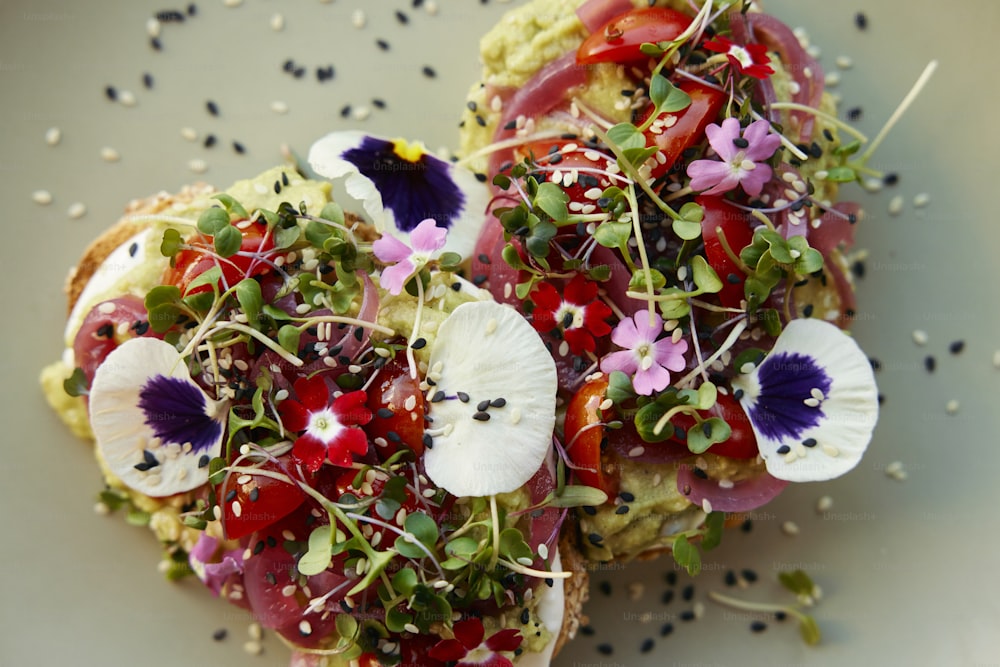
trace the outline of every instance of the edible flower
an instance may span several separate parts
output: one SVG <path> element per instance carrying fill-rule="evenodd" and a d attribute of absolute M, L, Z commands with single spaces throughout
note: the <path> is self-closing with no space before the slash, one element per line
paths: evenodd
<path fill-rule="evenodd" d="M 224 402 L 213 401 L 193 380 L 179 352 L 173 345 L 156 338 L 134 338 L 123 343 L 113 350 L 96 370 L 91 387 L 89 414 L 99 453 L 110 470 L 129 487 L 150 496 L 159 497 L 189 491 L 208 482 L 208 462 L 220 453 L 223 437 Z"/>
<path fill-rule="evenodd" d="M 726 54 L 731 66 L 741 74 L 762 80 L 774 74 L 774 70 L 768 65 L 770 61 L 765 45 L 758 43 L 743 45 L 736 44 L 725 36 L 719 35 L 713 40 L 704 42 L 703 47 L 714 52 Z"/>
<path fill-rule="evenodd" d="M 443 248 L 447 239 L 447 229 L 438 227 L 436 222 L 432 217 L 422 221 L 410 234 L 411 248 L 393 236 L 386 235 L 375 241 L 372 247 L 374 254 L 380 261 L 394 264 L 381 271 L 380 284 L 394 295 L 400 294 L 408 279 L 426 265 L 431 260 L 431 254 Z"/>
<path fill-rule="evenodd" d="M 368 441 L 364 431 L 358 427 L 371 421 L 373 413 L 365 407 L 367 398 L 364 391 L 358 390 L 338 396 L 331 401 L 329 388 L 324 377 L 318 376 L 298 378 L 293 385 L 294 391 L 299 400 L 287 399 L 279 403 L 278 410 L 285 430 L 300 434 L 293 444 L 292 458 L 311 472 L 316 472 L 326 460 L 337 466 L 349 467 L 353 461 L 352 454 L 363 455 L 368 451 Z"/>
<path fill-rule="evenodd" d="M 455 638 L 442 640 L 430 648 L 427 653 L 429 657 L 460 667 L 484 666 L 493 667 L 512 667 L 512 662 L 504 656 L 500 652 L 513 652 L 521 646 L 522 636 L 518 630 L 510 628 L 498 631 L 484 640 L 485 632 L 481 618 L 469 618 L 455 623 L 453 627 Z"/>
<path fill-rule="evenodd" d="M 189 554 L 189 564 L 196 575 L 216 596 L 220 595 L 225 585 L 230 582 L 238 579 L 243 572 L 245 548 L 238 548 L 226 550 L 219 548 L 222 544 L 220 540 L 202 532 Z"/>
<path fill-rule="evenodd" d="M 731 117 L 723 120 L 721 125 L 710 124 L 704 129 L 710 145 L 722 160 L 696 160 L 687 167 L 687 175 L 691 178 L 690 189 L 709 195 L 720 195 L 730 191 L 741 185 L 744 191 L 751 196 L 758 196 L 772 176 L 772 168 L 764 162 L 769 159 L 781 144 L 780 136 L 769 132 L 770 123 L 763 119 L 751 123 L 741 134 L 740 120 Z"/>
<path fill-rule="evenodd" d="M 426 474 L 435 485 L 456 496 L 485 497 L 518 489 L 536 473 L 550 450 L 556 410 L 557 378 L 555 362 L 537 333 L 512 307 L 489 301 L 476 301 L 459 305 L 440 325 L 430 354 L 428 376 L 434 383 L 429 403 L 429 417 L 433 428 L 426 430 L 424 458 Z"/>
<path fill-rule="evenodd" d="M 620 371 L 631 377 L 635 391 L 641 395 L 650 395 L 669 386 L 670 382 L 670 371 L 682 371 L 686 365 L 684 355 L 689 347 L 684 339 L 675 341 L 670 337 L 657 339 L 663 332 L 663 321 L 658 313 L 647 311 L 636 312 L 633 317 L 624 319 L 616 326 L 611 335 L 612 342 L 625 349 L 606 355 L 601 361 L 600 368 L 604 372 Z"/>
<path fill-rule="evenodd" d="M 776 478 L 792 482 L 819 481 L 835 478 L 854 468 L 861 458 L 870 440 L 878 415 L 877 391 L 871 364 L 855 341 L 833 324 L 815 319 L 796 319 L 786 325 L 768 356 L 750 372 L 737 376 L 732 383 L 735 394 L 748 417 L 768 472 Z"/>
<path fill-rule="evenodd" d="M 540 283 L 531 295 L 536 307 L 532 314 L 532 324 L 537 331 L 545 333 L 558 329 L 569 346 L 570 351 L 577 356 L 596 350 L 595 337 L 605 336 L 611 332 L 611 326 L 604 320 L 612 315 L 611 308 L 598 299 L 598 287 L 596 283 L 586 280 L 583 274 L 579 273 L 565 287 L 564 294 L 560 294 L 554 286 L 547 282 Z"/>
<path fill-rule="evenodd" d="M 379 232 L 405 240 L 424 219 L 433 218 L 449 232 L 447 249 L 467 257 L 473 250 L 483 215 L 489 201 L 489 190 L 471 171 L 430 154 L 422 144 L 398 138 L 390 139 L 373 136 L 359 131 L 333 132 L 312 145 L 307 160 L 316 173 L 332 180 L 344 179 L 344 187 L 350 196 L 360 201 Z"/>

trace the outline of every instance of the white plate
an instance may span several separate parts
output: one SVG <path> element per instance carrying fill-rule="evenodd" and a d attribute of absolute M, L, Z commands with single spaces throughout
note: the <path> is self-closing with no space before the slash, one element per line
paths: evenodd
<path fill-rule="evenodd" d="M 35 380 L 40 367 L 60 354 L 63 317 L 62 279 L 84 244 L 112 222 L 129 199 L 196 180 L 188 161 L 203 158 L 209 170 L 201 177 L 222 187 L 278 162 L 283 141 L 301 152 L 326 131 L 354 126 L 378 133 L 420 138 L 433 148 L 453 146 L 464 92 L 477 79 L 476 40 L 508 5 L 467 0 L 439 0 L 436 17 L 401 0 L 286 3 L 248 0 L 238 8 L 201 0 L 195 18 L 163 26 L 160 53 L 150 49 L 145 23 L 160 3 L 5 1 L 0 7 L 0 137 L 4 218 L 2 302 L 9 322 L 3 329 L 2 406 L 5 433 L 0 478 L 5 532 L 0 544 L 0 665 L 283 665 L 288 652 L 271 638 L 262 657 L 250 658 L 242 650 L 248 618 L 190 581 L 170 586 L 157 574 L 158 546 L 146 532 L 91 512 L 100 479 L 88 451 L 49 414 Z M 559 665 L 761 664 L 996 664 L 1000 648 L 993 636 L 1000 623 L 994 556 L 1000 546 L 996 526 L 1000 373 L 991 363 L 1000 338 L 995 272 L 1000 230 L 993 215 L 1000 140 L 993 121 L 996 97 L 994 40 L 1000 6 L 990 1 L 960 0 L 945 4 L 896 0 L 869 3 L 867 31 L 854 27 L 855 5 L 816 1 L 771 0 L 769 9 L 792 25 L 808 25 L 829 72 L 837 55 L 851 56 L 855 67 L 841 73 L 844 108 L 863 107 L 861 129 L 873 135 L 930 58 L 941 61 L 937 76 L 881 149 L 873 166 L 900 174 L 898 186 L 862 199 L 869 210 L 859 242 L 871 250 L 860 292 L 857 337 L 883 368 L 878 376 L 886 401 L 871 452 L 854 474 L 832 483 L 792 488 L 757 515 L 752 533 L 730 532 L 694 584 L 694 601 L 677 599 L 662 605 L 668 560 L 594 573 L 593 636 L 582 636 L 558 661 Z M 813 612 L 825 635 L 821 647 L 805 648 L 789 620 L 752 634 L 750 616 L 720 608 L 705 597 L 712 589 L 766 602 L 790 599 L 775 582 L 777 572 L 803 566 L 826 592 Z M 725 587 L 724 570 L 751 568 L 760 579 L 746 589 Z M 218 137 L 212 148 L 180 138 L 183 126 Z M 135 108 L 105 99 L 107 85 L 135 94 Z M 364 121 L 340 117 L 347 104 L 372 111 Z M 884 472 L 893 461 L 901 461 L 909 479 L 893 481 Z M 301 80 L 281 70 L 287 58 L 309 69 Z M 897 194 L 906 202 L 901 216 L 887 215 L 889 200 Z M 833 509 L 822 516 L 813 507 L 822 494 L 833 497 Z M 350 14 L 359 7 L 368 15 L 365 29 L 353 29 Z M 61 144 L 50 148 L 44 138 L 48 127 L 62 128 Z M 37 189 L 50 190 L 55 200 L 45 207 L 31 201 Z M 319 83 L 314 68 L 333 64 L 335 79 Z M 66 211 L 75 201 L 86 204 L 86 216 L 72 221 Z M 121 161 L 106 164 L 99 153 L 105 145 L 120 152 Z M 785 537 L 779 526 L 788 519 L 799 524 L 799 537 Z M 686 623 L 680 615 L 702 602 L 703 618 Z M 928 332 L 926 347 L 911 342 L 915 328 Z M 948 345 L 959 338 L 967 343 L 961 355 L 951 355 Z M 284 31 L 273 31 L 270 19 L 283 12 Z M 925 209 L 911 204 L 922 191 L 931 196 Z M 289 105 L 284 116 L 270 109 L 275 100 Z M 205 111 L 207 100 L 218 103 L 218 118 Z M 923 365 L 928 354 L 938 361 L 932 374 Z M 952 398 L 961 406 L 954 416 L 944 410 Z M 224 642 L 211 639 L 219 628 L 229 629 Z M 639 652 L 645 638 L 654 639 L 650 653 Z M 673 635 L 659 636 L 666 622 L 674 623 Z M 405 26 L 393 14 L 399 8 L 410 18 Z M 606 580 L 612 589 L 608 599 L 597 585 Z M 595 650 L 605 642 L 614 648 L 609 656 Z M 436 79 L 421 74 L 424 65 L 435 68 Z M 153 89 L 144 88 L 143 73 L 153 76 Z"/>

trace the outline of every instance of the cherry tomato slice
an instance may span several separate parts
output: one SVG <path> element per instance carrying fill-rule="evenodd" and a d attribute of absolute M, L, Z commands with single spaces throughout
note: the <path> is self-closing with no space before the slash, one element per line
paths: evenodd
<path fill-rule="evenodd" d="M 306 498 L 306 494 L 295 484 L 291 484 L 269 476 L 246 473 L 233 473 L 217 487 L 216 494 L 223 511 L 222 522 L 225 538 L 230 539 L 238 539 L 266 527 L 283 518 L 298 508 Z M 287 474 L 277 463 L 268 460 L 258 466 L 264 471 Z"/>
<path fill-rule="evenodd" d="M 183 294 L 194 294 L 210 291 L 212 287 L 207 284 L 197 286 L 189 290 L 190 283 L 203 273 L 218 264 L 222 270 L 223 278 L 219 283 L 231 287 L 244 278 L 266 273 L 271 270 L 269 264 L 262 262 L 251 256 L 237 254 L 227 258 L 218 258 L 215 254 L 212 237 L 207 237 L 207 241 L 201 238 L 189 240 L 188 244 L 192 248 L 185 248 L 178 252 L 171 267 L 167 269 L 162 280 L 163 284 L 172 284 L 177 286 Z M 242 236 L 240 251 L 246 253 L 266 253 L 274 248 L 273 236 L 268 233 L 267 224 L 261 221 L 245 224 L 238 222 Z"/>
<path fill-rule="evenodd" d="M 732 395 L 719 393 L 716 403 L 711 409 L 702 413 L 705 418 L 720 417 L 728 423 L 731 429 L 731 436 L 723 442 L 712 445 L 707 452 L 721 456 L 738 459 L 750 459 L 758 456 L 758 449 L 755 436 L 748 417 L 743 409 Z M 672 425 L 682 428 L 686 431 L 695 426 L 695 419 L 685 413 L 672 418 Z M 673 442 L 684 442 L 675 438 Z"/>
<path fill-rule="evenodd" d="M 640 48 L 643 43 L 656 43 L 674 40 L 686 30 L 692 21 L 691 17 L 672 9 L 660 7 L 648 7 L 634 10 L 613 18 L 602 27 L 589 35 L 578 49 L 576 59 L 579 64 L 591 64 L 603 62 L 621 63 L 625 64 L 648 61 L 649 57 L 642 53 Z"/>
<path fill-rule="evenodd" d="M 570 186 L 561 185 L 563 190 L 569 197 L 570 201 L 585 204 L 595 204 L 596 200 L 586 196 L 587 192 L 593 188 L 598 188 L 602 191 L 610 185 L 612 181 L 600 172 L 609 171 L 609 163 L 614 164 L 614 158 L 604 159 L 595 151 L 590 150 L 582 144 L 569 140 L 558 139 L 550 141 L 537 141 L 517 148 L 514 152 L 515 158 L 519 161 L 531 156 L 548 177 L 556 171 L 564 175 L 575 171 L 576 179 Z M 591 159 L 596 153 L 597 159 Z M 577 148 L 571 149 L 574 144 Z"/>
<path fill-rule="evenodd" d="M 367 407 L 374 417 L 364 428 L 370 439 L 376 442 L 376 451 L 383 460 L 394 454 L 400 445 L 410 448 L 418 459 L 424 450 L 423 438 L 425 427 L 425 400 L 417 379 L 410 377 L 408 363 L 394 358 L 382 368 L 376 381 L 368 391 Z"/>
<path fill-rule="evenodd" d="M 721 229 L 728 245 L 734 254 L 738 256 L 741 250 L 753 241 L 752 215 L 726 203 L 721 197 L 701 195 L 694 199 L 703 209 L 702 229 L 706 258 L 724 284 L 718 295 L 720 303 L 727 307 L 739 307 L 744 297 L 744 284 L 746 276 L 723 248 L 717 229 Z"/>
<path fill-rule="evenodd" d="M 606 376 L 586 381 L 572 397 L 567 408 L 564 425 L 564 443 L 571 462 L 578 467 L 573 470 L 581 483 L 604 491 L 611 500 L 617 493 L 619 480 L 602 457 L 602 444 L 605 430 L 603 426 L 595 426 L 603 420 L 602 412 L 599 407 L 606 397 L 608 381 Z"/>
<path fill-rule="evenodd" d="M 722 92 L 696 81 L 683 81 L 677 87 L 691 98 L 691 105 L 680 111 L 661 114 L 661 119 L 669 116 L 677 120 L 671 120 L 669 125 L 655 121 L 645 132 L 648 146 L 654 144 L 658 146 L 665 159 L 650 172 L 653 178 L 659 178 L 670 170 L 681 157 L 684 151 L 702 140 L 706 126 L 716 119 L 726 99 L 726 95 Z M 655 108 L 651 103 L 637 119 L 637 124 L 643 124 Z"/>
<path fill-rule="evenodd" d="M 82 369 L 88 384 L 92 381 L 97 368 L 116 347 L 129 338 L 141 336 L 162 337 L 153 331 L 149 325 L 147 312 L 142 299 L 133 295 L 125 295 L 96 304 L 88 313 L 84 319 L 73 343 L 75 364 Z"/>

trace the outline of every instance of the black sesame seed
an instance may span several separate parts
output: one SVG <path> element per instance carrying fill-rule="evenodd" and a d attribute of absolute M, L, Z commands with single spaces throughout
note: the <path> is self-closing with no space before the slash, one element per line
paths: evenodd
<path fill-rule="evenodd" d="M 235 140 L 232 143 L 232 147 L 237 154 L 245 154 L 246 150 L 244 145 L 240 142 Z"/>
<path fill-rule="evenodd" d="M 596 633 L 594 629 L 591 625 L 588 624 L 579 626 L 579 631 L 582 635 L 587 636 L 592 636 Z"/>
<path fill-rule="evenodd" d="M 248 497 L 251 502 L 255 502 L 259 499 L 260 491 L 259 487 L 254 487 L 250 492 Z"/>
<path fill-rule="evenodd" d="M 613 646 L 608 643 L 603 643 L 596 646 L 596 650 L 603 655 L 609 656 L 613 654 Z"/>
<path fill-rule="evenodd" d="M 158 37 L 152 37 L 150 40 L 150 47 L 159 52 L 162 48 L 162 44 Z"/>
<path fill-rule="evenodd" d="M 490 400 L 482 400 L 477 405 L 477 411 L 482 412 L 486 411 L 490 406 Z"/>
<path fill-rule="evenodd" d="M 619 494 L 619 497 L 625 502 L 634 502 L 635 498 L 634 494 L 624 491 Z"/>
<path fill-rule="evenodd" d="M 606 596 L 610 596 L 612 593 L 612 586 L 610 581 L 604 580 L 598 583 L 598 588 L 601 593 Z"/>
<path fill-rule="evenodd" d="M 883 183 L 887 186 L 891 186 L 895 185 L 899 182 L 899 178 L 898 174 L 894 173 L 887 173 L 883 178 Z"/>
<path fill-rule="evenodd" d="M 98 328 L 95 335 L 100 338 L 112 338 L 114 334 L 114 326 L 109 323 L 105 324 Z"/>
<path fill-rule="evenodd" d="M 179 22 L 183 22 L 185 18 L 181 12 L 176 10 L 162 10 L 155 13 L 155 18 L 162 23 Z"/>
<path fill-rule="evenodd" d="M 213 632 L 212 637 L 213 641 L 223 641 L 227 637 L 228 633 L 227 629 L 223 628 L 219 628 Z"/>
<path fill-rule="evenodd" d="M 675 593 L 673 589 L 668 589 L 661 595 L 661 604 L 667 605 L 671 603 L 675 597 Z"/>
<path fill-rule="evenodd" d="M 660 636 L 663 637 L 669 636 L 673 632 L 674 628 L 673 624 L 668 622 L 663 624 L 660 629 Z"/>
<path fill-rule="evenodd" d="M 810 437 L 802 441 L 802 444 L 806 447 L 815 447 L 817 444 L 817 440 L 814 438 Z"/>
<path fill-rule="evenodd" d="M 749 147 L 749 142 L 746 138 L 738 137 L 732 140 L 732 142 L 736 147 L 741 148 L 745 148 Z"/>
<path fill-rule="evenodd" d="M 774 618 L 778 621 L 782 621 L 786 620 L 787 616 L 787 613 L 783 611 L 776 611 L 774 614 Z"/>
<path fill-rule="evenodd" d="M 776 451 L 777 453 L 782 455 L 787 454 L 791 451 L 790 447 L 787 445 L 781 445 Z"/>
<path fill-rule="evenodd" d="M 109 85 L 104 88 L 104 93 L 108 100 L 112 101 L 116 101 L 118 99 L 118 95 L 117 90 L 114 86 Z"/>
<path fill-rule="evenodd" d="M 530 611 L 527 607 L 522 610 L 520 616 L 520 620 L 521 624 L 527 624 L 530 619 Z"/>
<path fill-rule="evenodd" d="M 696 466 L 693 467 L 693 472 L 695 476 L 701 479 L 708 479 L 707 473 L 702 469 Z"/>
<path fill-rule="evenodd" d="M 473 417 L 474 420 L 485 422 L 490 420 L 491 416 L 486 412 L 479 411 L 474 414 Z"/>
<path fill-rule="evenodd" d="M 154 85 L 154 80 L 152 74 L 148 73 L 144 73 L 142 79 L 144 87 L 148 89 L 152 89 Z"/>
<path fill-rule="evenodd" d="M 217 142 L 217 137 L 213 134 L 209 134 L 204 138 L 203 144 L 205 148 L 210 148 L 214 146 Z"/>
<path fill-rule="evenodd" d="M 750 569 L 742 569 L 740 575 L 749 583 L 754 583 L 758 580 L 758 576 L 756 572 Z"/>
<path fill-rule="evenodd" d="M 694 612 L 691 610 L 683 610 L 679 616 L 680 620 L 687 622 L 695 620 L 696 617 Z"/>
<path fill-rule="evenodd" d="M 199 458 L 198 463 L 198 468 L 203 468 L 209 465 L 210 461 L 210 458 L 206 453 Z"/>
<path fill-rule="evenodd" d="M 397 432 L 393 430 L 389 430 L 386 434 L 386 438 L 390 441 L 396 443 L 402 442 L 401 436 Z"/>
<path fill-rule="evenodd" d="M 277 546 L 277 541 L 275 537 L 273 536 L 268 536 L 265 541 L 266 541 L 268 547 L 273 548 Z"/>
<path fill-rule="evenodd" d="M 444 391 L 438 390 L 433 395 L 430 400 L 433 403 L 439 402 L 445 399 L 446 396 Z"/>
<path fill-rule="evenodd" d="M 823 135 L 825 139 L 829 142 L 833 142 L 834 141 L 834 137 L 832 133 L 828 128 L 824 128 L 823 131 Z"/>
<path fill-rule="evenodd" d="M 735 573 L 731 570 L 727 570 L 724 576 L 724 582 L 726 586 L 735 586 L 737 583 L 737 577 Z"/>
<path fill-rule="evenodd" d="M 641 653 L 649 653 L 654 649 L 655 643 L 652 638 L 646 638 L 641 644 L 639 649 Z"/>
<path fill-rule="evenodd" d="M 877 372 L 881 370 L 882 366 L 881 362 L 877 359 L 873 358 L 869 358 L 869 362 L 873 370 Z"/>
<path fill-rule="evenodd" d="M 213 116 L 219 116 L 219 109 L 216 103 L 209 99 L 206 103 L 206 111 Z"/>
<path fill-rule="evenodd" d="M 430 434 L 425 432 L 422 437 L 422 442 L 426 449 L 433 449 L 433 439 Z"/>
<path fill-rule="evenodd" d="M 862 12 L 857 12 L 854 17 L 854 22 L 856 26 L 859 30 L 866 30 L 868 26 L 868 20 L 866 14 Z"/>
<path fill-rule="evenodd" d="M 490 403 L 490 406 L 496 408 L 502 408 L 506 406 L 506 399 L 502 398 L 493 399 Z"/>
<path fill-rule="evenodd" d="M 394 417 L 394 412 L 390 409 L 386 407 L 380 407 L 376 412 L 376 416 L 383 419 L 388 419 Z"/>
<path fill-rule="evenodd" d="M 225 502 L 231 502 L 236 499 L 237 493 L 236 489 L 231 489 L 224 497 Z"/>
<path fill-rule="evenodd" d="M 422 337 L 417 339 L 409 346 L 413 349 L 418 350 L 424 348 L 427 344 L 427 340 Z"/>
<path fill-rule="evenodd" d="M 678 574 L 674 571 L 668 571 L 664 576 L 665 582 L 670 586 L 676 585 L 678 578 Z"/>
<path fill-rule="evenodd" d="M 621 505 L 615 510 L 615 514 L 619 515 L 623 515 L 628 513 L 630 511 L 630 507 L 627 505 Z"/>
<path fill-rule="evenodd" d="M 744 392 L 742 389 L 736 389 L 733 393 L 733 397 L 738 401 L 742 399 Z"/>
<path fill-rule="evenodd" d="M 750 630 L 755 633 L 759 633 L 764 631 L 767 629 L 767 625 L 765 622 L 757 620 L 759 621 L 753 621 L 750 625 Z"/>
<path fill-rule="evenodd" d="M 430 66 L 424 66 L 421 71 L 424 76 L 428 78 L 436 78 L 437 74 L 436 70 Z"/>
<path fill-rule="evenodd" d="M 390 48 L 390 43 L 383 39 L 377 39 L 376 44 L 379 49 L 383 51 L 388 51 Z"/>
<path fill-rule="evenodd" d="M 949 352 L 954 355 L 958 355 L 964 350 L 965 346 L 965 341 L 961 340 L 957 340 L 952 342 L 949 346 Z"/>
<path fill-rule="evenodd" d="M 753 528 L 753 524 L 752 519 L 745 519 L 740 526 L 740 530 L 745 533 L 751 532 Z"/>
<path fill-rule="evenodd" d="M 253 550 L 253 554 L 258 555 L 263 552 L 266 547 L 264 540 L 259 540 L 254 546 Z"/>
<path fill-rule="evenodd" d="M 682 589 L 681 596 L 684 601 L 691 601 L 694 596 L 694 588 L 693 584 L 688 584 Z"/>
<path fill-rule="evenodd" d="M 461 391 L 456 393 L 457 398 L 462 402 L 464 403 L 468 403 L 470 399 L 469 395 L 466 393 Z"/>
<path fill-rule="evenodd" d="M 806 319 L 812 316 L 814 309 L 813 304 L 807 304 L 803 309 L 803 314 Z"/>
<path fill-rule="evenodd" d="M 384 109 L 387 107 L 387 103 L 381 98 L 372 98 L 371 102 L 374 107 L 378 109 Z"/>
<path fill-rule="evenodd" d="M 477 111 L 478 107 L 477 103 L 474 101 L 468 101 L 466 105 L 469 110 L 474 113 Z"/>
<path fill-rule="evenodd" d="M 395 11 L 395 16 L 398 22 L 403 25 L 407 25 L 409 22 L 409 17 L 403 12 L 399 10 Z"/>
<path fill-rule="evenodd" d="M 591 544 L 598 547 L 603 540 L 603 536 L 598 533 L 590 533 L 588 536 L 588 540 Z"/>
<path fill-rule="evenodd" d="M 863 115 L 863 111 L 861 107 L 853 107 L 847 111 L 847 119 L 852 122 L 860 121 Z"/>
<path fill-rule="evenodd" d="M 925 357 L 924 362 L 925 369 L 930 373 L 934 372 L 936 368 L 936 361 L 935 357 L 929 355 Z"/>
<path fill-rule="evenodd" d="M 282 67 L 283 71 L 291 73 L 296 69 L 296 62 L 292 59 L 288 59 L 284 61 Z"/>
<path fill-rule="evenodd" d="M 591 516 L 592 516 L 596 515 L 597 511 L 595 507 L 591 506 L 583 506 L 582 509 L 585 513 Z"/>

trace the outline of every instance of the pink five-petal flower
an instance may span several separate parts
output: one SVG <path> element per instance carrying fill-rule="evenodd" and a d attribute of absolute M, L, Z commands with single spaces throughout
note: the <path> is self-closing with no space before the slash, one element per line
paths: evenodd
<path fill-rule="evenodd" d="M 279 404 L 278 411 L 285 429 L 290 432 L 302 434 L 295 440 L 292 452 L 293 459 L 311 472 L 317 471 L 326 460 L 336 466 L 350 466 L 353 454 L 362 455 L 369 449 L 366 433 L 358 427 L 369 422 L 373 416 L 365 405 L 367 398 L 365 392 L 360 390 L 341 395 L 331 402 L 328 385 L 322 376 L 296 379 L 293 387 L 298 400 L 287 399 Z"/>
<path fill-rule="evenodd" d="M 456 663 L 456 667 L 511 667 L 511 661 L 499 652 L 513 652 L 520 646 L 522 639 L 520 632 L 514 629 L 505 629 L 493 634 L 484 641 L 485 631 L 481 620 L 477 618 L 469 618 L 455 623 L 453 627 L 455 638 L 442 640 L 428 650 L 427 655 L 436 660 Z"/>
<path fill-rule="evenodd" d="M 382 270 L 380 283 L 394 295 L 400 294 L 407 280 L 429 262 L 432 254 L 445 246 L 447 234 L 447 228 L 438 228 L 435 219 L 428 218 L 419 223 L 410 234 L 412 249 L 393 236 L 386 235 L 375 241 L 372 247 L 374 254 L 380 261 L 394 264 Z"/>
<path fill-rule="evenodd" d="M 760 43 L 743 45 L 737 44 L 726 37 L 717 35 L 714 40 L 707 41 L 702 45 L 708 50 L 725 54 L 731 65 L 741 74 L 762 80 L 773 74 L 774 70 L 768 65 L 770 61 L 766 46 Z"/>
<path fill-rule="evenodd" d="M 705 131 L 710 145 L 722 160 L 697 160 L 688 165 L 687 174 L 691 179 L 690 188 L 708 195 L 721 195 L 741 185 L 744 191 L 751 196 L 758 196 L 773 174 L 771 167 L 765 163 L 774 153 L 781 144 L 780 137 L 771 133 L 768 121 L 762 119 L 750 124 L 741 135 L 739 119 L 726 117 L 721 125 L 709 124 Z"/>
<path fill-rule="evenodd" d="M 595 337 L 601 337 L 610 333 L 611 327 L 604 321 L 613 314 L 611 309 L 598 298 L 598 287 L 596 283 L 587 280 L 582 273 L 578 273 L 565 285 L 562 295 L 551 283 L 543 282 L 538 284 L 531 296 L 536 306 L 532 314 L 532 326 L 541 333 L 547 333 L 558 328 L 567 343 L 572 354 L 581 355 L 585 352 L 593 352 L 596 348 Z"/>
<path fill-rule="evenodd" d="M 684 357 L 688 346 L 685 340 L 674 341 L 669 337 L 656 340 L 663 331 L 663 319 L 654 311 L 651 322 L 649 310 L 636 312 L 632 318 L 624 319 L 617 325 L 611 335 L 612 342 L 625 349 L 605 356 L 600 365 L 602 372 L 609 373 L 616 370 L 631 376 L 635 391 L 642 395 L 649 395 L 670 385 L 670 371 L 682 371 L 686 364 Z"/>

